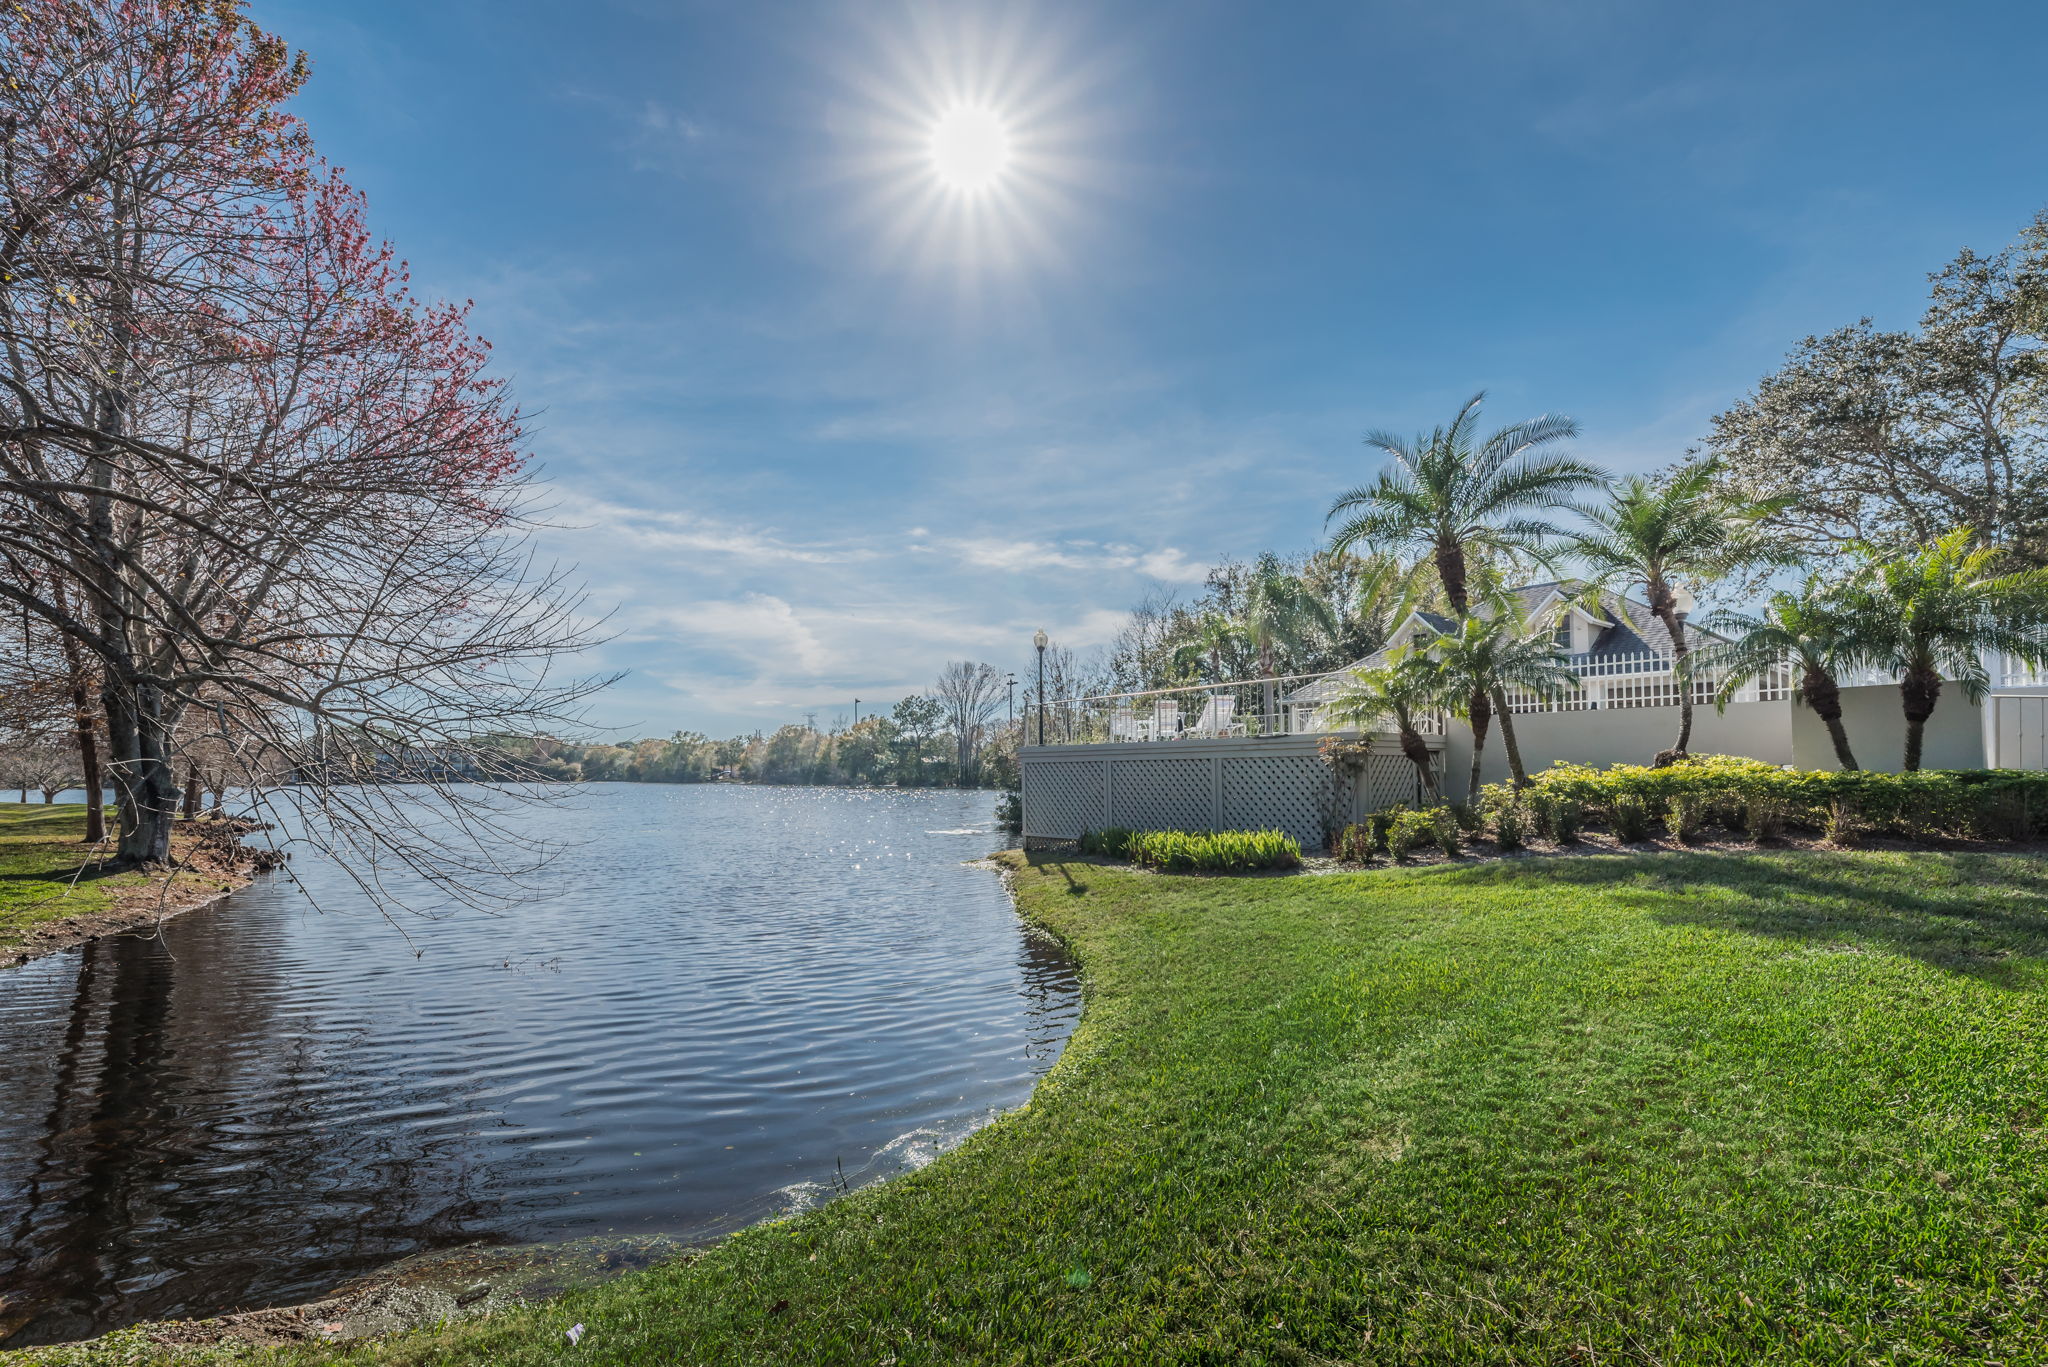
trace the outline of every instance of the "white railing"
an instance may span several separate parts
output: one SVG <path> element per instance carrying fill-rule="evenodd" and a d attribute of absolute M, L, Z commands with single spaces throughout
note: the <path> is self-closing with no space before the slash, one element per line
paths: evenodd
<path fill-rule="evenodd" d="M 1182 740 L 1330 734 L 1336 731 L 1327 696 L 1288 702 L 1322 681 L 1342 683 L 1348 670 L 1054 700 L 1025 709 L 1025 744 L 1157 743 Z M 1581 677 L 1578 686 L 1547 694 L 1521 689 L 1504 690 L 1509 711 L 1518 714 L 1677 706 L 1680 692 L 1667 655 L 1641 654 L 1621 657 L 1570 657 L 1570 668 Z M 1786 662 L 1742 684 L 1731 696 L 1733 702 L 1781 701 L 1793 695 L 1795 673 Z M 1716 672 L 1705 668 L 1691 680 L 1695 706 L 1715 706 L 1722 681 Z M 1417 727 L 1425 734 L 1442 734 L 1444 719 L 1432 715 Z M 1346 731 L 1391 730 L 1390 723 L 1342 727 Z"/>

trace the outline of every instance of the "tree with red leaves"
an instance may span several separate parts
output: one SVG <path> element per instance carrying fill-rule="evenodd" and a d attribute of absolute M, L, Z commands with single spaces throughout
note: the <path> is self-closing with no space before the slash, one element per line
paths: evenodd
<path fill-rule="evenodd" d="M 420 301 L 392 250 L 368 231 L 362 198 L 314 155 L 305 127 L 282 107 L 307 79 L 307 62 L 247 20 L 238 0 L 26 0 L 0 13 L 0 213 L 0 592 L 92 656 L 100 676 L 122 863 L 163 863 L 180 795 L 180 750 L 200 736 L 253 773 L 292 773 L 297 783 L 266 792 L 301 809 L 294 826 L 366 855 L 396 854 L 429 878 L 458 882 L 469 861 L 424 832 L 475 824 L 408 819 L 388 781 L 416 780 L 462 804 L 449 776 L 493 777 L 493 736 L 559 727 L 596 680 L 553 681 L 550 665 L 590 643 L 577 598 L 557 571 L 534 572 L 524 547 L 523 427 L 462 307 Z"/>

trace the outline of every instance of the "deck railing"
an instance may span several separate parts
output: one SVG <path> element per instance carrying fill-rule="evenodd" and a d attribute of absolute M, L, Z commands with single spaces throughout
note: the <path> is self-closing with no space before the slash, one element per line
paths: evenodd
<path fill-rule="evenodd" d="M 1164 742 L 1186 739 L 1330 734 L 1339 729 L 1330 715 L 1330 698 L 1351 671 L 1290 675 L 1054 700 L 1041 711 L 1034 705 L 1025 712 L 1024 743 L 1049 745 Z M 1669 655 L 1643 653 L 1629 656 L 1568 656 L 1569 668 L 1581 678 L 1578 686 L 1547 693 L 1518 689 L 1505 690 L 1509 710 L 1518 714 L 1676 706 L 1681 698 Z M 1788 662 L 1743 683 L 1732 695 L 1732 702 L 1779 701 L 1791 697 L 1796 675 Z M 1690 681 L 1695 706 L 1714 706 L 1721 688 L 1722 676 L 1710 667 L 1698 670 Z M 1443 718 L 1431 715 L 1418 728 L 1426 734 L 1442 734 Z M 1342 730 L 1376 731 L 1391 729 L 1389 720 Z"/>

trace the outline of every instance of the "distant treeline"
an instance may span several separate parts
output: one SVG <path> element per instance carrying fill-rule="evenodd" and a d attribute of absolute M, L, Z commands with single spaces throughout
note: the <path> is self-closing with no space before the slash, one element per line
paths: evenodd
<path fill-rule="evenodd" d="M 732 780 L 787 784 L 1006 787 L 1014 784 L 1016 740 L 1014 729 L 998 721 L 976 740 L 962 765 L 963 748 L 945 724 L 944 709 L 931 698 L 907 698 L 890 715 L 865 717 L 847 729 L 827 733 L 806 725 L 785 725 L 771 733 L 716 739 L 695 731 L 609 744 L 546 738 L 501 738 L 500 747 L 538 777 L 557 780 L 692 783 Z"/>

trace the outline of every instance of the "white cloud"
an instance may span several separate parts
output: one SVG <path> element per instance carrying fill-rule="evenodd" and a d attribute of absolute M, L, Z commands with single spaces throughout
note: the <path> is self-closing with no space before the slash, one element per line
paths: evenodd
<path fill-rule="evenodd" d="M 1072 540 L 1053 542 L 982 537 L 949 540 L 940 544 L 969 564 L 1008 572 L 1021 572 L 1054 569 L 1099 573 L 1131 570 L 1165 582 L 1189 583 L 1202 581 L 1207 569 L 1174 547 L 1148 551 L 1129 544 Z"/>
<path fill-rule="evenodd" d="M 875 552 L 864 548 L 826 542 L 808 544 L 787 542 L 759 529 L 742 524 L 673 511 L 645 510 L 570 494 L 561 496 L 556 503 L 556 520 L 580 524 L 575 530 L 652 550 L 700 551 L 752 561 L 803 564 L 835 564 L 873 558 Z"/>
<path fill-rule="evenodd" d="M 705 638 L 746 657 L 765 668 L 784 670 L 792 664 L 809 673 L 822 673 L 831 665 L 833 656 L 789 602 L 772 594 L 756 593 L 734 600 L 707 600 L 669 607 L 640 609 L 635 615 L 642 623 Z"/>

